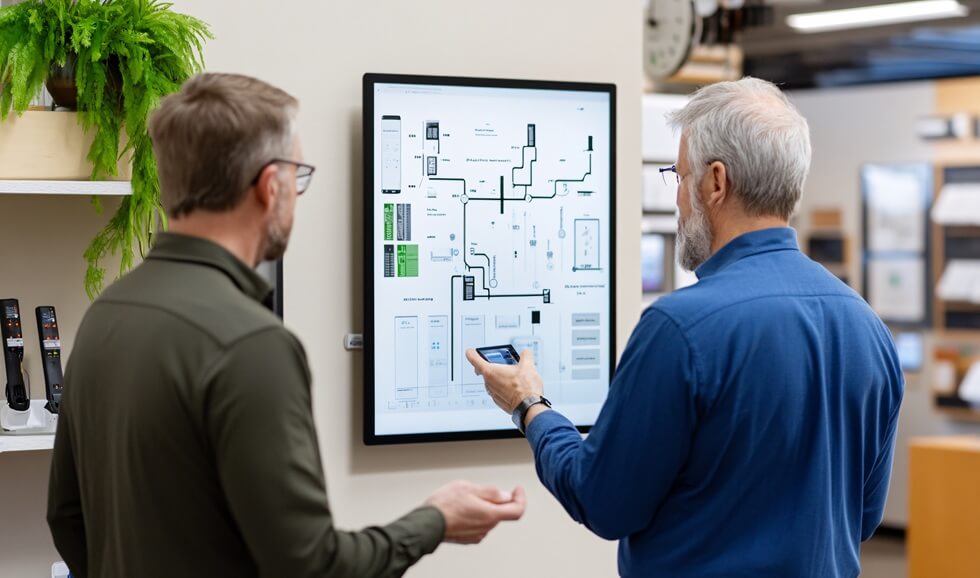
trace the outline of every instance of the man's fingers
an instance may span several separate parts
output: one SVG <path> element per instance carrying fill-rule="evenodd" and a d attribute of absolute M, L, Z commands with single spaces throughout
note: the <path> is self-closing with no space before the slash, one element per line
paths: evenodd
<path fill-rule="evenodd" d="M 521 518 L 526 508 L 526 496 L 523 488 L 519 486 L 515 488 L 513 492 L 507 492 L 491 486 L 481 486 L 477 488 L 477 495 L 492 504 L 488 505 L 489 513 L 495 521 L 508 520 L 517 520 Z"/>
<path fill-rule="evenodd" d="M 526 364 L 534 365 L 535 361 L 534 355 L 532 349 L 526 348 L 520 353 L 520 361 L 519 363 L 523 365 Z"/>
<path fill-rule="evenodd" d="M 511 493 L 513 502 L 521 504 L 526 507 L 526 494 L 524 488 L 521 486 L 516 486 Z"/>
<path fill-rule="evenodd" d="M 487 486 L 478 486 L 475 488 L 475 492 L 478 497 L 489 502 L 496 504 L 501 504 L 511 502 L 513 498 L 510 492 L 509 493 L 494 486 L 485 485 Z"/>
<path fill-rule="evenodd" d="M 471 364 L 478 375 L 483 375 L 487 366 L 490 366 L 489 362 L 486 361 L 472 348 L 466 350 L 466 358 Z"/>
<path fill-rule="evenodd" d="M 492 506 L 496 519 L 501 520 L 515 521 L 520 519 L 524 514 L 526 507 L 526 502 L 522 497 L 521 501 L 513 500 L 507 503 L 499 504 Z"/>

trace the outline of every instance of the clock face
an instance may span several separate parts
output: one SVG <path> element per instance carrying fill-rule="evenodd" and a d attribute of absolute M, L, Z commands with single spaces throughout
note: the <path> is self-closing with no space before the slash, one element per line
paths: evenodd
<path fill-rule="evenodd" d="M 702 18 L 707 18 L 713 15 L 719 9 L 719 0 L 693 0 L 696 15 Z M 735 0 L 727 0 L 730 2 Z"/>
<path fill-rule="evenodd" d="M 654 79 L 664 79 L 674 74 L 685 62 L 692 47 L 695 31 L 695 15 L 692 0 L 648 0 L 648 8 L 644 25 L 644 67 L 648 75 Z"/>

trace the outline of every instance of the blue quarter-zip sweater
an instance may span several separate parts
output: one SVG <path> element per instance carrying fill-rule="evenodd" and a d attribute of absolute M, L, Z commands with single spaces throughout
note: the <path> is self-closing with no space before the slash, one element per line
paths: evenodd
<path fill-rule="evenodd" d="M 858 295 L 799 251 L 794 230 L 779 228 L 751 232 L 733 240 L 697 269 L 697 284 L 663 297 L 645 311 L 624 352 L 604 406 L 590 435 L 583 441 L 570 422 L 555 410 L 539 414 L 526 428 L 540 478 L 571 515 L 601 537 L 619 540 L 619 572 L 626 577 L 853 577 L 859 574 L 859 542 L 868 538 L 880 523 L 890 475 L 897 417 L 903 393 L 903 376 L 889 331 Z"/>

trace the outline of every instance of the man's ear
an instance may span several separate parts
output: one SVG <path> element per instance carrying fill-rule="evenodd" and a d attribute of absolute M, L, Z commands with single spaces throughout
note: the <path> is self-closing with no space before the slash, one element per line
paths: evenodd
<path fill-rule="evenodd" d="M 263 212 L 267 212 L 271 210 L 275 202 L 275 198 L 280 192 L 278 173 L 279 167 L 275 164 L 270 164 L 263 169 L 252 189 L 252 194 L 257 204 L 262 208 Z"/>
<path fill-rule="evenodd" d="M 727 176 L 727 168 L 720 160 L 710 163 L 708 172 L 710 188 L 704 198 L 704 204 L 707 210 L 712 211 L 719 209 L 728 201 L 730 194 L 730 189 Z"/>

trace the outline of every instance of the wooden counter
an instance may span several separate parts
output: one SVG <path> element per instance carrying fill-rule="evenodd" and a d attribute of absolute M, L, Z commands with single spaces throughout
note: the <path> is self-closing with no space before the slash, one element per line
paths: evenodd
<path fill-rule="evenodd" d="M 907 540 L 910 578 L 980 578 L 980 437 L 972 436 L 915 438 L 910 442 L 910 501 Z"/>

